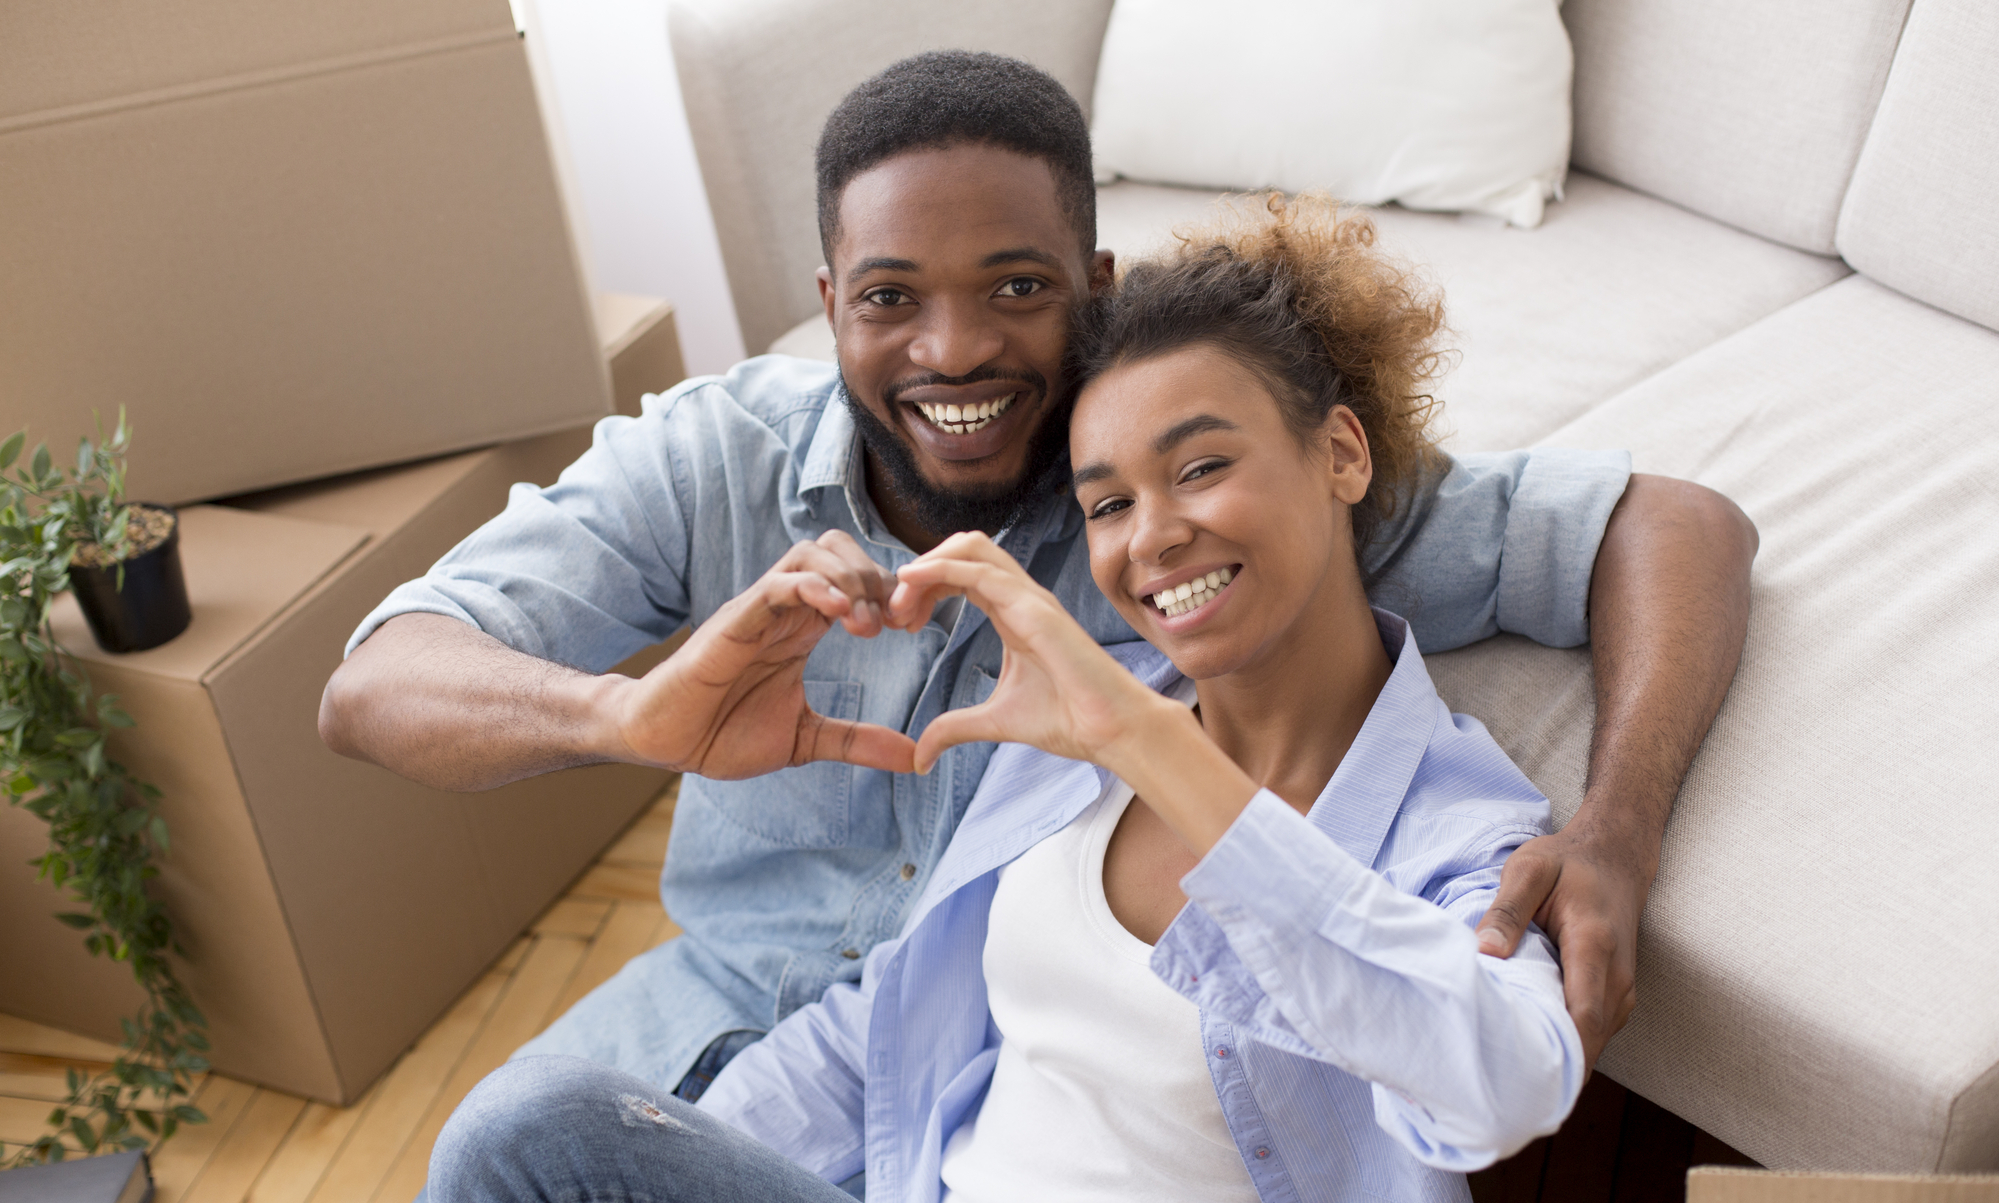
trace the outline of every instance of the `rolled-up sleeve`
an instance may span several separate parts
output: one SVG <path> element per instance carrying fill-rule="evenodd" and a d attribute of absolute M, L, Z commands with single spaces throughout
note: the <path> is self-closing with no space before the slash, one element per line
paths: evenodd
<path fill-rule="evenodd" d="M 1375 1085 L 1377 1120 L 1425 1164 L 1461 1172 L 1482 1167 L 1559 1125 L 1582 1087 L 1583 1060 L 1579 1037 L 1565 1010 L 1560 975 L 1544 936 L 1532 932 L 1512 959 L 1480 955 L 1470 926 L 1490 902 L 1505 853 L 1536 832 L 1488 827 L 1439 861 L 1425 898 L 1405 893 L 1348 854 L 1297 811 L 1267 790 L 1258 793 L 1224 837 L 1180 883 L 1188 898 L 1213 924 L 1177 921 L 1156 948 L 1153 965 L 1164 981 L 1267 1045 L 1332 1064 Z"/>
<path fill-rule="evenodd" d="M 464 621 L 520 651 L 598 672 L 671 635 L 688 618 L 688 504 L 673 480 L 672 446 L 679 433 L 664 412 L 638 419 L 613 417 L 597 424 L 592 447 L 547 488 L 514 484 L 505 510 L 464 539 L 421 577 L 397 587 L 363 621 L 347 642 L 348 655 L 388 619 L 412 612 L 434 613 Z"/>
<path fill-rule="evenodd" d="M 1449 650 L 1506 630 L 1558 648 L 1588 642 L 1588 596 L 1594 562 L 1612 511 L 1629 483 L 1630 458 L 1627 452 L 1541 448 L 1447 459 L 1426 475 L 1378 531 L 1365 556 L 1375 603 L 1405 615 L 1425 651 Z"/>

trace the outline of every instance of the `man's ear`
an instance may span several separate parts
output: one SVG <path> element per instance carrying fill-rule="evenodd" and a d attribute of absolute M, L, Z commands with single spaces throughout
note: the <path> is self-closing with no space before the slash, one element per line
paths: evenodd
<path fill-rule="evenodd" d="M 1115 261 L 1114 252 L 1106 249 L 1099 249 L 1093 253 L 1090 266 L 1089 287 L 1090 295 L 1094 297 L 1102 294 L 1110 288 L 1115 281 Z"/>
<path fill-rule="evenodd" d="M 829 266 L 821 266 L 816 271 L 816 280 L 827 320 L 837 336 L 837 325 L 835 318 L 836 294 Z"/>
<path fill-rule="evenodd" d="M 1366 433 L 1353 411 L 1345 405 L 1337 405 L 1328 415 L 1321 433 L 1323 441 L 1320 445 L 1330 450 L 1326 463 L 1327 477 L 1333 496 L 1347 506 L 1357 505 L 1365 498 L 1372 479 L 1371 452 Z"/>

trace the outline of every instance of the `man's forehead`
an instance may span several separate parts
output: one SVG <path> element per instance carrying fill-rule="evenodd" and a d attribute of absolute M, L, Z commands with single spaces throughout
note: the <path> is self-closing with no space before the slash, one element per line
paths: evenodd
<path fill-rule="evenodd" d="M 1078 256 L 1075 227 L 1063 207 L 1053 171 L 1045 160 L 994 147 L 971 145 L 906 152 L 853 177 L 841 194 L 839 233 L 833 248 L 840 274 L 850 277 L 872 271 L 913 272 L 996 268 L 1037 263 L 1051 270 L 1075 266 L 1067 261 Z"/>

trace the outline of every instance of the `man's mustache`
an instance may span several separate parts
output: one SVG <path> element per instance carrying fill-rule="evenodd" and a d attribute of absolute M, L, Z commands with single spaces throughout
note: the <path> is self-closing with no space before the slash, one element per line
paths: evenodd
<path fill-rule="evenodd" d="M 884 404 L 890 407 L 895 406 L 902 394 L 914 389 L 933 386 L 960 386 L 997 381 L 1015 381 L 1044 392 L 1047 388 L 1046 378 L 1040 373 L 1031 369 L 1011 369 L 992 367 L 982 367 L 962 376 L 949 377 L 936 373 L 927 373 L 890 383 L 883 388 Z"/>

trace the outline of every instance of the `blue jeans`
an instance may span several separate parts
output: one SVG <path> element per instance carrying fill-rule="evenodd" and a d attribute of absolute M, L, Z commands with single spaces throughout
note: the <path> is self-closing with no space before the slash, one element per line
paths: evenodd
<path fill-rule="evenodd" d="M 612 1069 L 578 1057 L 527 1057 L 505 1064 L 479 1084 L 452 1115 L 434 1146 L 424 1198 L 436 1203 L 852 1203 L 850 1190 L 830 1183 L 670 1093 Z"/>

